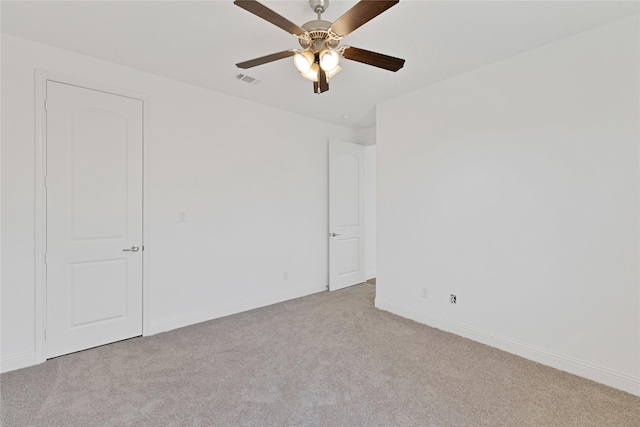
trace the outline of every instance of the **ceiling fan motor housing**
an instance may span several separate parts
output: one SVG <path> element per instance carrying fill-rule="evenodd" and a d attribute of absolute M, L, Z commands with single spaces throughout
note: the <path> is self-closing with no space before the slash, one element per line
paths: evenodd
<path fill-rule="evenodd" d="M 320 20 L 315 20 L 303 24 L 302 27 L 307 32 L 297 37 L 302 48 L 310 48 L 315 53 L 326 47 L 331 48 L 337 47 L 343 37 L 341 37 L 330 30 L 331 22 Z"/>

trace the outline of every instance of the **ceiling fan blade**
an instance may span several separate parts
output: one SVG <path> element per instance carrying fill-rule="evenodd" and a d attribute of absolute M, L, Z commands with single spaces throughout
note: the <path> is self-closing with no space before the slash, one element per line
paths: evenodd
<path fill-rule="evenodd" d="M 399 2 L 399 0 L 362 0 L 346 12 L 331 25 L 331 29 L 337 34 L 341 36 L 345 36 L 385 11 Z"/>
<path fill-rule="evenodd" d="M 344 58 L 370 65 L 392 71 L 397 71 L 403 67 L 405 60 L 378 53 L 365 50 L 353 47 L 347 47 L 343 54 Z"/>
<path fill-rule="evenodd" d="M 284 51 L 268 55 L 250 60 L 235 64 L 239 68 L 246 69 L 285 58 L 293 56 L 296 53 L 292 50 Z"/>
<path fill-rule="evenodd" d="M 321 93 L 325 92 L 329 90 L 329 86 L 327 78 L 325 71 L 321 68 L 320 67 L 318 75 L 318 79 L 319 93 Z"/>
<path fill-rule="evenodd" d="M 255 0 L 235 0 L 234 4 L 263 19 L 277 26 L 291 34 L 298 36 L 307 32 L 297 25 L 288 20 Z"/>

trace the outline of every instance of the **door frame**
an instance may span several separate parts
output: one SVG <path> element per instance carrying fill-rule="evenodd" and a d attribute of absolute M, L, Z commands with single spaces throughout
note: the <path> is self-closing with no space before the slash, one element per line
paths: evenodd
<path fill-rule="evenodd" d="M 45 335 L 47 314 L 46 309 L 46 266 L 45 261 L 47 228 L 46 215 L 46 196 L 45 179 L 47 167 L 46 158 L 46 137 L 47 133 L 45 108 L 47 81 L 51 81 L 140 100 L 143 105 L 143 154 L 142 213 L 143 217 L 142 244 L 142 276 L 143 308 L 142 335 L 147 336 L 151 332 L 149 315 L 150 299 L 148 265 L 149 255 L 144 249 L 149 240 L 149 236 L 147 212 L 148 199 L 147 182 L 148 145 L 149 139 L 148 134 L 150 114 L 150 96 L 146 94 L 50 71 L 36 68 L 35 73 L 35 209 L 34 219 L 35 223 L 34 249 L 35 289 L 34 324 L 35 364 L 46 362 L 46 344 Z"/>

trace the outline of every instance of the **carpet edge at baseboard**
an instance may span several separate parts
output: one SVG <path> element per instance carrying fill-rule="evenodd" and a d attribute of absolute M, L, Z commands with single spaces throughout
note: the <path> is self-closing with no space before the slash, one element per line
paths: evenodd
<path fill-rule="evenodd" d="M 560 354 L 522 342 L 507 338 L 472 327 L 421 313 L 414 310 L 377 297 L 375 301 L 375 307 L 431 327 L 455 334 L 536 362 L 621 390 L 636 396 L 640 396 L 640 379 L 571 357 Z"/>
<path fill-rule="evenodd" d="M 7 356 L 3 356 L 0 360 L 0 373 L 3 373 L 28 367 L 36 364 L 36 355 L 34 351 L 13 355 Z"/>
<path fill-rule="evenodd" d="M 148 331 L 143 336 L 149 336 L 164 332 L 231 315 L 302 297 L 316 293 L 326 291 L 326 286 L 311 286 L 273 295 L 251 299 L 234 304 L 214 308 L 161 321 L 150 324 Z"/>

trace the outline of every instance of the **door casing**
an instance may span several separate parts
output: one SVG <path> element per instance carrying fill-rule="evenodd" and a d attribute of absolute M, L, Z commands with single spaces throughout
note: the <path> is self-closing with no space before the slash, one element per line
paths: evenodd
<path fill-rule="evenodd" d="M 142 253 L 143 272 L 142 276 L 143 308 L 143 336 L 149 335 L 150 328 L 149 309 L 150 305 L 149 296 L 149 281 L 147 271 L 149 260 L 148 244 L 149 240 L 147 213 L 147 157 L 149 118 L 149 96 L 139 92 L 115 87 L 45 70 L 37 69 L 35 73 L 35 220 L 35 248 L 34 252 L 35 278 L 35 334 L 34 338 L 35 346 L 35 364 L 41 363 L 46 360 L 46 342 L 45 335 L 47 314 L 46 309 L 46 268 L 45 259 L 47 230 L 46 225 L 46 190 L 45 186 L 46 168 L 46 137 L 47 133 L 45 104 L 46 100 L 46 81 L 52 81 L 136 99 L 142 101 L 143 107 L 143 207 L 143 234 L 142 245 L 144 249 Z"/>

